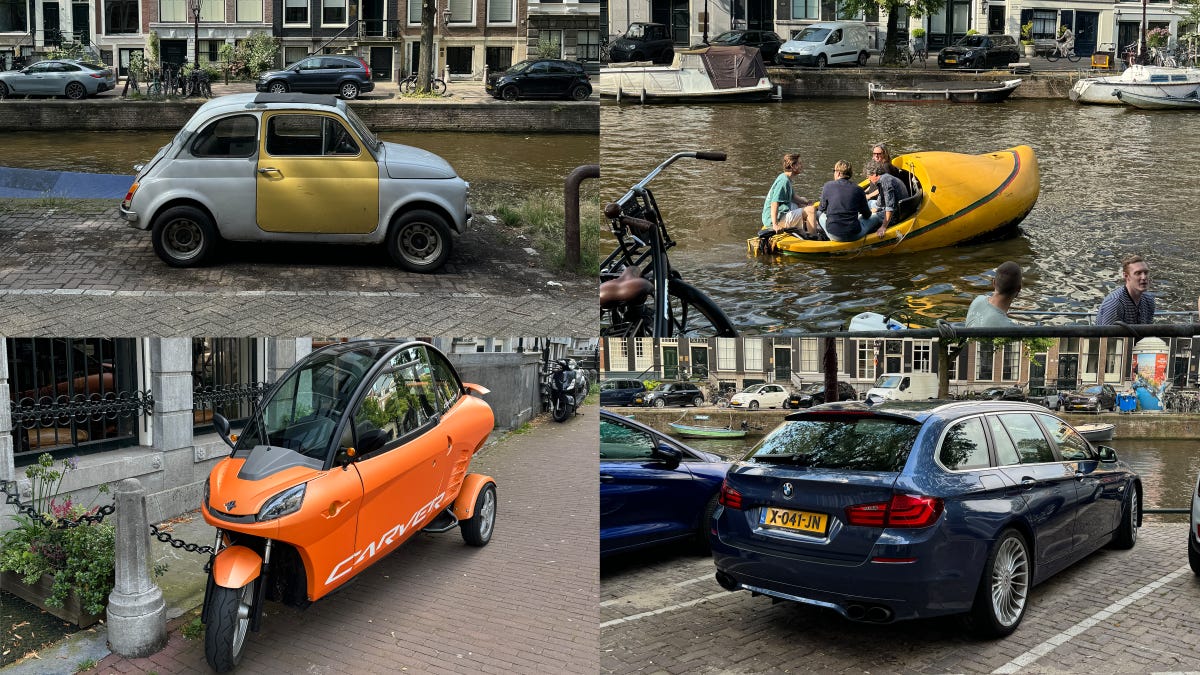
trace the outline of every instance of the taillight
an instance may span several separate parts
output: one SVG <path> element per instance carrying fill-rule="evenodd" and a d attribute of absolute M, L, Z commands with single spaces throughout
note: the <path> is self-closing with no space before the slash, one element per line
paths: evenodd
<path fill-rule="evenodd" d="M 99 79 L 104 79 L 105 75 L 102 73 L 89 73 L 89 74 L 92 78 Z"/>
<path fill-rule="evenodd" d="M 903 494 L 895 494 L 890 501 L 850 506 L 846 508 L 847 524 L 868 527 L 897 528 L 920 528 L 932 525 L 939 517 L 945 506 L 941 498 Z"/>
<path fill-rule="evenodd" d="M 718 498 L 718 503 L 727 508 L 742 510 L 742 495 L 734 489 L 728 486 L 727 482 L 723 482 Z"/>
<path fill-rule="evenodd" d="M 357 59 L 363 67 L 365 71 L 368 78 L 371 76 L 370 68 L 366 61 L 360 57 Z"/>
<path fill-rule="evenodd" d="M 123 201 L 123 206 L 128 209 L 131 205 L 131 201 L 139 186 L 139 183 L 136 182 L 132 184 Z"/>

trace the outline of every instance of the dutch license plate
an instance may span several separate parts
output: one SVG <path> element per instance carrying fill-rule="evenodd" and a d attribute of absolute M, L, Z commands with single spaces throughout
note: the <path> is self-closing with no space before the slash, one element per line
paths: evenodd
<path fill-rule="evenodd" d="M 827 514 L 777 508 L 773 507 L 765 507 L 761 515 L 760 526 L 776 528 L 814 534 L 825 534 L 828 522 Z"/>
<path fill-rule="evenodd" d="M 794 60 L 796 57 L 794 55 L 786 54 L 782 57 L 786 60 Z"/>
<path fill-rule="evenodd" d="M 954 64 L 958 63 L 956 59 L 950 59 L 949 58 L 945 59 L 945 64 Z"/>

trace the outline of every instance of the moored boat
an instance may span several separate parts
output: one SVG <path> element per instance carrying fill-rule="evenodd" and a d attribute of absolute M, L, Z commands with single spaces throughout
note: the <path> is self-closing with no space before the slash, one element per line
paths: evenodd
<path fill-rule="evenodd" d="M 1012 234 L 1032 209 L 1040 193 L 1040 174 L 1034 151 L 1026 145 L 1005 150 L 977 155 L 937 151 L 910 153 L 893 158 L 893 165 L 899 168 L 899 177 L 909 185 L 911 196 L 900 203 L 894 223 L 881 238 L 873 234 L 853 242 L 811 240 L 789 233 L 770 236 L 763 251 L 763 238 L 756 236 L 748 240 L 748 251 L 753 255 L 768 253 L 803 256 L 878 256 L 917 251 L 1003 237 Z"/>
<path fill-rule="evenodd" d="M 1006 100 L 1021 83 L 1022 79 L 1013 79 L 1001 82 L 971 82 L 955 81 L 918 83 L 911 86 L 887 86 L 873 82 L 868 83 L 868 95 L 870 100 L 884 102 L 941 102 L 964 103 L 990 103 Z"/>
<path fill-rule="evenodd" d="M 672 422 L 668 424 L 672 429 L 676 435 L 687 438 L 741 438 L 745 437 L 747 433 L 745 429 L 735 429 L 728 427 L 717 427 L 688 425 Z"/>
<path fill-rule="evenodd" d="M 1158 110 L 1200 110 L 1200 87 L 1184 96 L 1155 96 L 1117 90 L 1116 97 L 1121 101 L 1139 109 Z"/>
<path fill-rule="evenodd" d="M 1090 424 L 1075 425 L 1076 431 L 1088 441 L 1094 443 L 1107 441 L 1111 441 L 1114 436 L 1115 425 L 1110 423 L 1088 423 Z"/>
<path fill-rule="evenodd" d="M 1200 69 L 1188 68 L 1175 68 L 1135 65 L 1130 67 L 1118 75 L 1095 78 L 1084 78 L 1075 83 L 1069 93 L 1070 99 L 1081 103 L 1106 104 L 1114 105 L 1121 104 L 1121 100 L 1115 96 L 1117 92 L 1156 96 L 1185 96 L 1200 85 Z"/>
<path fill-rule="evenodd" d="M 597 92 L 603 97 L 615 97 L 620 101 L 640 102 L 763 99 L 771 93 L 772 87 L 758 48 L 743 46 L 711 46 L 697 49 L 676 52 L 672 65 L 655 65 L 643 63 L 611 64 L 601 70 Z"/>

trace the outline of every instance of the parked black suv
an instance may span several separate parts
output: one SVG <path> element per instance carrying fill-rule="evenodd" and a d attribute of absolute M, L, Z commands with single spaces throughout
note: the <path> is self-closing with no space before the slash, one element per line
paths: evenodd
<path fill-rule="evenodd" d="M 752 46 L 758 48 L 765 64 L 774 63 L 780 47 L 784 41 L 773 31 L 749 30 L 731 30 L 720 34 L 706 43 L 702 43 L 696 46 L 701 47 L 709 45 L 728 46 Z"/>
<path fill-rule="evenodd" d="M 290 91 L 306 93 L 334 93 L 344 99 L 351 100 L 357 98 L 359 94 L 372 91 L 374 87 L 368 65 L 363 59 L 357 57 L 330 55 L 316 55 L 304 59 L 283 70 L 263 72 L 256 83 L 256 91 L 283 93 Z"/>
<path fill-rule="evenodd" d="M 632 23 L 625 33 L 610 45 L 610 62 L 617 63 L 622 62 L 650 60 L 662 64 L 670 64 L 674 55 L 673 43 L 665 25 L 656 23 L 640 23 Z"/>
<path fill-rule="evenodd" d="M 695 384 L 687 382 L 666 382 L 660 384 L 641 397 L 643 405 L 658 407 L 664 407 L 668 405 L 691 405 L 700 406 L 704 401 L 704 394 Z"/>
<path fill-rule="evenodd" d="M 1021 61 L 1021 55 L 1017 44 L 1013 37 L 1003 34 L 993 34 L 989 35 L 976 34 L 965 36 L 953 45 L 942 49 L 938 55 L 938 64 L 940 68 L 967 68 L 972 69 L 995 68 L 1006 68 L 1008 64 Z"/>
<path fill-rule="evenodd" d="M 589 79 L 581 63 L 555 59 L 531 59 L 519 62 L 503 72 L 490 75 L 485 86 L 486 91 L 495 97 L 510 101 L 522 98 L 569 98 L 580 102 L 591 96 L 592 90 Z"/>
<path fill-rule="evenodd" d="M 645 385 L 641 380 L 633 379 L 618 378 L 605 380 L 600 383 L 600 405 L 605 406 L 626 406 L 633 405 L 635 399 L 646 391 Z"/>

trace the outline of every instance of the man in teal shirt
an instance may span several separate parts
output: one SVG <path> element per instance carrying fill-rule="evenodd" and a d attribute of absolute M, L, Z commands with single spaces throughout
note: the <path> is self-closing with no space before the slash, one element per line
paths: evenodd
<path fill-rule="evenodd" d="M 802 168 L 799 154 L 789 153 L 783 157 L 783 171 L 778 175 L 767 194 L 763 209 L 761 234 L 771 231 L 777 232 L 789 228 L 802 227 L 802 203 L 795 198 L 791 178 L 799 174 Z"/>

